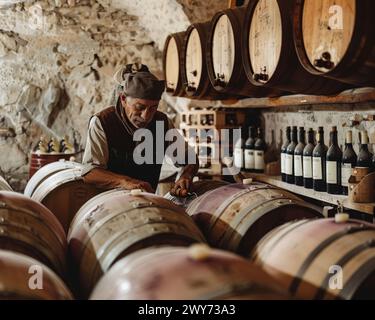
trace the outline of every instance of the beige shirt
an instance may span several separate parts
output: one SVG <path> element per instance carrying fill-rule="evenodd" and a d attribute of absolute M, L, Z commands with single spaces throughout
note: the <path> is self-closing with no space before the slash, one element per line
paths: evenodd
<path fill-rule="evenodd" d="M 107 169 L 107 165 L 109 158 L 109 150 L 106 135 L 99 118 L 97 116 L 93 116 L 90 121 L 89 126 L 87 139 L 84 153 L 82 163 L 84 164 L 84 168 L 82 174 L 83 176 L 91 171 L 92 169 L 97 168 Z M 185 155 L 188 152 L 193 152 L 195 156 L 194 149 L 190 146 L 188 144 L 181 135 L 182 134 L 178 133 L 182 139 L 177 141 L 183 141 L 184 146 L 177 146 L 185 149 Z M 165 155 L 169 159 L 168 163 L 173 162 L 172 157 L 169 153 L 167 148 Z M 175 129 L 173 124 L 169 118 L 168 121 L 168 130 Z M 186 164 L 180 164 L 176 163 L 175 166 L 183 166 Z"/>

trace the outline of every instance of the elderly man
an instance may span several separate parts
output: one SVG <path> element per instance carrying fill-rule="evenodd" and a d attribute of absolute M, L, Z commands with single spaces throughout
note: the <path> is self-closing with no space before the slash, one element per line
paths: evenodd
<path fill-rule="evenodd" d="M 134 158 L 134 151 L 139 144 L 134 137 L 138 129 L 147 129 L 152 133 L 153 141 L 153 153 L 156 154 L 156 148 L 162 148 L 163 156 L 171 142 L 162 141 L 162 146 L 156 140 L 157 123 L 163 124 L 166 131 L 173 128 L 173 124 L 168 119 L 165 114 L 157 110 L 164 88 L 164 81 L 159 81 L 154 75 L 149 72 L 147 67 L 143 65 L 130 65 L 116 73 L 115 78 L 121 85 L 123 90 L 119 95 L 116 105 L 105 109 L 93 116 L 90 121 L 86 146 L 83 161 L 85 165 L 83 176 L 85 182 L 94 184 L 100 188 L 110 189 L 119 187 L 127 189 L 142 189 L 148 192 L 155 192 L 159 179 L 161 163 L 156 161 L 154 156 L 153 162 L 140 164 Z M 197 173 L 199 166 L 198 159 L 194 153 L 194 163 L 176 163 L 183 167 L 179 178 L 171 190 L 172 195 L 185 196 L 190 188 L 193 176 Z M 187 142 L 184 142 L 184 149 L 188 150 Z"/>

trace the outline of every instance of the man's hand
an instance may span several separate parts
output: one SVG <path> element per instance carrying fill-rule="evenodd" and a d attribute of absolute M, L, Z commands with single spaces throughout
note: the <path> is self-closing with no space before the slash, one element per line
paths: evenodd
<path fill-rule="evenodd" d="M 188 194 L 191 186 L 192 181 L 191 178 L 183 177 L 181 177 L 175 184 L 171 190 L 170 189 L 170 194 L 174 196 L 183 197 L 187 197 Z"/>
<path fill-rule="evenodd" d="M 126 180 L 125 178 L 122 184 L 122 187 L 128 190 L 137 189 L 141 189 L 145 191 L 150 193 L 154 193 L 155 192 L 149 183 L 145 181 L 135 179 L 127 178 Z"/>

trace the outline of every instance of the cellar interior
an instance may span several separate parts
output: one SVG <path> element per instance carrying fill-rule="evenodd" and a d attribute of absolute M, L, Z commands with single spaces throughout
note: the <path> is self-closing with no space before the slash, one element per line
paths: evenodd
<path fill-rule="evenodd" d="M 373 0 L 135 0 L 3 0 L 0 6 L 0 299 L 87 300 L 375 300 L 375 27 L 372 15 L 375 9 Z"/>

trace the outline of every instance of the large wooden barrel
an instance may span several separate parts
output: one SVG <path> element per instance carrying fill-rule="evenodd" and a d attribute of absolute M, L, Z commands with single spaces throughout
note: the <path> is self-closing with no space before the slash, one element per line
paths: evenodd
<path fill-rule="evenodd" d="M 294 38 L 298 56 L 303 66 L 312 74 L 321 75 L 359 86 L 375 86 L 375 51 L 374 22 L 375 2 L 371 0 L 296 0 L 294 16 Z"/>
<path fill-rule="evenodd" d="M 260 241 L 251 256 L 252 261 L 263 267 L 278 279 L 296 297 L 308 299 L 330 299 L 334 298 L 349 299 L 375 299 L 375 225 L 356 220 L 350 220 L 345 223 L 336 223 L 334 219 L 319 219 L 317 220 L 304 220 L 288 223 L 272 231 Z M 338 289 L 342 280 L 342 289 Z"/>
<path fill-rule="evenodd" d="M 45 264 L 63 277 L 66 273 L 66 261 L 67 245 L 65 233 L 62 227 L 56 218 L 47 208 L 25 196 L 18 193 L 6 191 L 0 191 L 0 249 L 15 251 L 29 256 Z"/>
<path fill-rule="evenodd" d="M 304 94 L 325 95 L 336 94 L 350 87 L 337 81 L 313 75 L 305 70 L 302 66 L 299 61 L 294 47 L 292 18 L 293 10 L 293 0 L 255 0 L 249 2 L 246 13 L 243 36 L 243 62 L 247 76 L 254 85 L 270 87 L 291 92 Z"/>
<path fill-rule="evenodd" d="M 257 97 L 274 96 L 282 94 L 274 89 L 256 86 L 247 79 L 242 62 L 241 46 L 243 25 L 245 15 L 246 7 L 239 7 L 237 8 L 224 10 L 217 13 L 212 19 L 207 41 L 206 54 L 208 73 L 209 78 L 214 89 L 219 92 L 231 95 L 238 95 L 250 97 Z"/>
<path fill-rule="evenodd" d="M 25 255 L 5 250 L 0 250 L 0 284 L 0 300 L 69 300 L 73 299 L 72 295 L 69 290 L 56 274 L 46 266 L 35 260 Z M 33 276 L 37 277 L 39 273 L 41 282 L 32 279 Z M 42 285 L 42 288 L 37 286 Z"/>
<path fill-rule="evenodd" d="M 250 185 L 238 184 L 233 184 L 221 187 L 208 192 L 191 202 L 187 210 L 188 214 L 193 217 L 197 224 L 201 229 L 207 240 L 212 246 L 232 251 L 247 256 L 250 251 L 265 234 L 274 228 L 289 221 L 306 218 L 320 217 L 323 216 L 305 202 L 288 192 L 268 185 L 259 183 Z"/>
<path fill-rule="evenodd" d="M 67 233 L 70 223 L 75 215 L 82 205 L 102 191 L 93 185 L 85 183 L 84 182 L 81 175 L 81 168 L 75 168 L 73 169 L 68 169 L 55 173 L 40 183 L 33 193 L 31 198 L 36 201 L 40 202 L 46 206 L 58 219 Z"/>
<path fill-rule="evenodd" d="M 184 49 L 182 57 L 182 67 L 185 74 L 186 82 L 185 88 L 186 96 L 190 98 L 201 99 L 231 99 L 234 97 L 217 92 L 212 85 L 209 79 L 206 58 L 206 49 L 208 33 L 210 28 L 210 22 L 203 23 L 192 24 L 186 31 L 184 41 Z"/>
<path fill-rule="evenodd" d="M 163 64 L 164 76 L 166 83 L 166 92 L 172 95 L 181 97 L 185 96 L 186 73 L 184 71 L 181 64 L 183 51 L 184 43 L 185 32 L 178 32 L 180 33 L 175 33 L 168 36 L 165 42 L 163 53 Z"/>
<path fill-rule="evenodd" d="M 69 169 L 82 169 L 83 165 L 79 163 L 75 162 L 67 161 L 61 158 L 61 160 L 48 164 L 44 166 L 35 173 L 30 179 L 25 187 L 24 194 L 31 197 L 40 184 L 48 178 L 56 173 Z"/>
<path fill-rule="evenodd" d="M 133 300 L 177 300 L 238 299 L 250 299 L 259 300 L 284 299 L 288 297 L 284 289 L 278 286 L 275 280 L 263 271 L 239 256 L 224 251 L 208 249 L 202 254 L 199 247 L 194 244 L 191 248 L 171 247 L 145 249 L 132 254 L 116 263 L 113 267 L 99 282 L 92 294 L 90 299 Z"/>
<path fill-rule="evenodd" d="M 147 193 L 136 194 L 125 190 L 112 190 L 97 196 L 83 206 L 74 219 L 70 228 L 68 238 L 71 257 L 77 271 L 83 295 L 87 295 L 101 276 L 120 258 L 130 253 L 146 247 L 165 244 L 172 245 L 188 245 L 192 243 L 205 241 L 199 230 L 184 210 L 166 199 Z"/>
<path fill-rule="evenodd" d="M 12 188 L 11 187 L 5 179 L 1 176 L 0 177 L 0 192 L 1 190 L 8 191 L 12 191 Z"/>
<path fill-rule="evenodd" d="M 30 156 L 29 173 L 29 178 L 31 178 L 39 169 L 48 164 L 54 162 L 58 161 L 61 159 L 68 160 L 75 156 L 75 154 L 74 153 L 70 154 L 61 153 L 55 154 L 41 154 L 33 152 L 32 152 Z"/>

